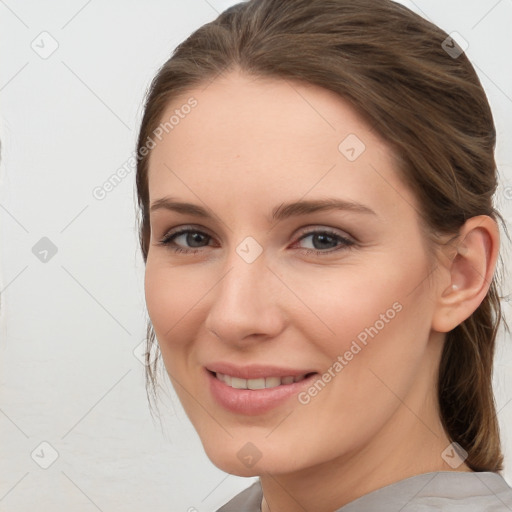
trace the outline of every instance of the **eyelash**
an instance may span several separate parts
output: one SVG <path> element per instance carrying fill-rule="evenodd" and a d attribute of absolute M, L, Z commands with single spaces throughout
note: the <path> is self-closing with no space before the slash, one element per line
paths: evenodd
<path fill-rule="evenodd" d="M 297 241 L 297 243 L 310 236 L 319 234 L 326 235 L 335 239 L 339 242 L 341 242 L 337 248 L 323 251 L 315 249 L 301 249 L 308 255 L 313 253 L 321 256 L 342 250 L 352 249 L 355 245 L 355 242 L 342 236 L 335 232 L 327 229 L 304 232 Z M 183 234 L 192 233 L 200 234 L 205 236 L 212 240 L 211 236 L 197 229 L 184 228 L 177 231 L 166 234 L 164 238 L 159 241 L 157 245 L 166 247 L 177 253 L 184 254 L 196 254 L 203 248 L 189 249 L 185 249 L 181 247 L 171 245 L 174 243 L 174 239 Z"/>

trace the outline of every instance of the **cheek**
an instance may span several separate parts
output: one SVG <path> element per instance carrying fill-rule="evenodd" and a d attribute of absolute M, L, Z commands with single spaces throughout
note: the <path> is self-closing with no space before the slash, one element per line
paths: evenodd
<path fill-rule="evenodd" d="M 343 396 L 347 409 L 353 412 L 372 403 L 367 412 L 386 409 L 390 392 L 382 383 L 379 377 L 398 393 L 404 394 L 424 356 L 430 333 L 430 322 L 433 304 L 429 297 L 426 263 L 419 252 L 414 258 L 412 254 L 400 260 L 395 257 L 381 260 L 379 264 L 366 266 L 363 273 L 355 267 L 341 270 L 338 278 L 331 281 L 328 294 L 319 292 L 325 287 L 309 287 L 318 291 L 310 295 L 310 305 L 333 333 L 320 337 L 304 322 L 303 327 L 320 350 L 327 356 L 326 360 L 325 376 L 331 391 L 322 394 L 326 400 L 334 400 L 336 396 Z"/>
<path fill-rule="evenodd" d="M 308 292 L 307 305 L 317 316 L 308 315 L 302 319 L 301 329 L 305 336 L 323 356 L 324 366 L 322 377 L 326 385 L 319 384 L 316 389 L 308 390 L 301 403 L 310 402 L 311 417 L 322 418 L 326 423 L 356 425 L 354 417 L 365 418 L 369 427 L 381 414 L 381 419 L 389 415 L 396 405 L 396 399 L 389 387 L 400 396 L 405 395 L 424 356 L 429 337 L 432 302 L 429 298 L 426 264 L 420 253 L 414 255 L 410 253 L 405 257 L 382 258 L 378 264 L 365 266 L 364 272 L 356 265 L 330 273 L 329 281 L 317 278 L 295 276 L 298 295 Z M 343 402 L 343 411 L 328 405 Z"/>
<path fill-rule="evenodd" d="M 412 319 L 421 322 L 421 313 L 428 313 L 417 306 L 426 298 L 419 299 L 425 293 L 421 286 L 417 286 L 425 276 L 424 264 L 421 258 L 404 257 L 404 261 L 399 261 L 396 256 L 379 255 L 375 256 L 375 264 L 360 265 L 353 259 L 350 264 L 336 268 L 326 268 L 311 272 L 290 271 L 283 280 L 293 286 L 293 292 L 302 303 L 302 314 L 295 316 L 294 322 L 300 322 L 302 332 L 326 354 L 333 360 L 339 355 L 350 349 L 353 341 L 359 341 L 362 346 L 374 339 L 394 338 L 398 342 L 395 331 L 400 332 L 402 326 Z M 414 328 L 414 322 L 406 327 L 408 331 Z M 390 339 L 389 348 L 395 343 Z"/>
<path fill-rule="evenodd" d="M 171 328 L 174 315 L 175 307 L 180 307 L 180 301 L 176 300 L 177 294 L 173 288 L 177 283 L 172 283 L 167 272 L 161 270 L 158 265 L 154 264 L 149 257 L 146 266 L 144 288 L 145 286 L 145 296 L 146 304 L 149 316 L 155 330 L 161 332 L 167 323 L 167 329 Z"/>
<path fill-rule="evenodd" d="M 198 280 L 191 281 L 182 268 L 173 268 L 158 260 L 148 257 L 145 274 L 145 297 L 148 313 L 159 342 L 162 348 L 172 339 L 173 344 L 179 344 L 179 340 L 184 339 L 182 330 L 189 325 L 187 318 L 196 307 L 205 291 L 193 284 Z"/>

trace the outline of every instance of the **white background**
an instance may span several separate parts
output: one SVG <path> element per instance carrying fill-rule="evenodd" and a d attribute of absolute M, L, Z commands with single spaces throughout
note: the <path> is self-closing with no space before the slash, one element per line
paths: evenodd
<path fill-rule="evenodd" d="M 234 2 L 209 0 L 85 1 L 0 0 L 0 85 L 2 149 L 0 207 L 1 250 L 0 427 L 0 510 L 5 512 L 44 511 L 205 512 L 214 510 L 253 480 L 227 475 L 212 465 L 203 452 L 200 442 L 168 384 L 169 395 L 162 407 L 162 426 L 150 416 L 144 388 L 144 368 L 137 349 L 144 337 L 146 317 L 143 290 L 143 266 L 137 243 L 133 172 L 101 201 L 92 195 L 133 153 L 146 88 L 156 71 L 180 41 Z M 497 158 L 502 180 L 496 203 L 512 225 L 512 176 L 512 74 L 510 65 L 512 0 L 417 0 L 404 3 L 450 32 L 458 31 L 469 44 L 467 52 L 480 76 L 494 111 L 498 134 Z M 495 387 L 506 460 L 505 478 L 512 484 L 512 354 L 502 332 L 496 362 Z M 43 263 L 31 250 L 43 236 L 51 240 L 58 252 Z M 58 42 L 57 50 L 44 60 L 32 47 L 49 49 Z M 512 324 L 512 301 L 503 303 Z M 54 449 L 59 456 L 46 470 L 39 466 L 51 463 Z"/>

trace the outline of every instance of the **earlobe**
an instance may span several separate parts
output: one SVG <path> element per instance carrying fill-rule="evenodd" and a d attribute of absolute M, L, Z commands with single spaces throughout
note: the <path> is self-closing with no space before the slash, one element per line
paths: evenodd
<path fill-rule="evenodd" d="M 432 321 L 432 329 L 441 332 L 449 332 L 472 315 L 487 295 L 493 277 L 499 249 L 499 231 L 496 223 L 490 216 L 479 216 L 468 219 L 461 229 L 456 246 L 456 253 L 447 269 L 449 271 L 440 288 Z"/>

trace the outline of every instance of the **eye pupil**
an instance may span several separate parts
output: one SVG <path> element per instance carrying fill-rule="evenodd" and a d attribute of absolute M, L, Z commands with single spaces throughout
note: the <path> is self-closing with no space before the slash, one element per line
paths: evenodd
<path fill-rule="evenodd" d="M 315 234 L 313 237 L 313 244 L 316 250 L 317 249 L 322 249 L 326 248 L 326 246 L 321 244 L 323 244 L 328 243 L 326 244 L 330 247 L 335 247 L 336 245 L 336 240 L 331 236 L 327 234 L 323 234 L 321 233 L 319 234 Z M 321 245 L 316 244 L 315 241 L 319 241 Z"/>
<path fill-rule="evenodd" d="M 187 236 L 187 244 L 191 247 L 201 247 L 201 244 L 207 237 L 208 236 L 200 233 L 195 232 L 193 233 L 188 233 Z"/>

